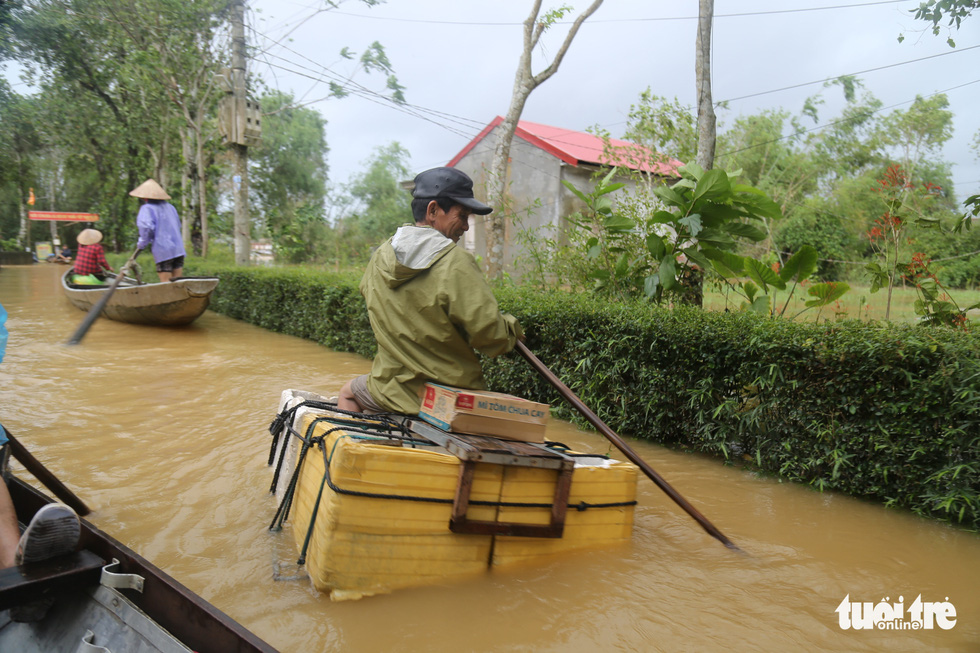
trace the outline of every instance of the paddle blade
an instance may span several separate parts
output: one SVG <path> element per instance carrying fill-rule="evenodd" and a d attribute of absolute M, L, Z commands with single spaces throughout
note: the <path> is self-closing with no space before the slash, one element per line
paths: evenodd
<path fill-rule="evenodd" d="M 108 290 L 104 293 L 97 303 L 91 308 L 85 318 L 67 342 L 68 345 L 78 345 L 91 326 L 98 317 L 125 276 L 128 270 L 132 265 L 141 250 L 137 249 L 126 263 L 122 267 Z"/>

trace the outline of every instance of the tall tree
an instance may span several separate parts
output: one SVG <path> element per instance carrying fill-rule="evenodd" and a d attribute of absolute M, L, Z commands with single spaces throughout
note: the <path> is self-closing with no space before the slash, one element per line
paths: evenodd
<path fill-rule="evenodd" d="M 696 161 L 705 171 L 712 168 L 715 154 L 716 120 L 712 99 L 711 86 L 711 68 L 710 63 L 711 41 L 714 0 L 699 0 L 699 16 L 696 43 L 696 56 L 695 63 L 698 117 L 698 143 Z"/>
<path fill-rule="evenodd" d="M 177 133 L 182 153 L 181 197 L 184 241 L 192 243 L 196 253 L 207 256 L 209 239 L 207 190 L 208 144 L 217 134 L 215 120 L 219 92 L 216 81 L 227 57 L 217 40 L 218 30 L 228 18 L 228 3 L 223 0 L 104 0 L 105 10 L 139 52 L 125 71 L 145 88 L 153 88 L 164 97 L 157 114 L 160 122 L 176 120 L 178 124 L 162 125 L 156 130 L 158 141 L 144 145 L 153 162 L 151 174 L 167 185 L 166 158 L 171 145 L 169 135 Z M 125 18 L 134 12 L 143 17 L 137 24 Z"/>
<path fill-rule="evenodd" d="M 411 221 L 411 196 L 401 185 L 401 181 L 410 178 L 409 152 L 397 142 L 377 148 L 367 163 L 366 171 L 354 177 L 345 190 L 354 201 L 337 224 L 338 241 L 343 241 L 344 250 L 341 255 L 356 260 L 365 260 L 372 249 L 391 235 L 398 226 Z"/>
<path fill-rule="evenodd" d="M 919 164 L 928 157 L 940 155 L 942 147 L 953 137 L 953 113 L 948 110 L 949 104 L 946 94 L 940 94 L 927 98 L 917 96 L 908 110 L 895 110 L 883 120 L 883 139 L 886 145 L 894 149 L 898 155 L 895 157 L 909 176 L 916 176 Z"/>
<path fill-rule="evenodd" d="M 600 7 L 604 0 L 595 0 L 576 18 L 550 64 L 537 74 L 532 72 L 532 55 L 543 34 L 558 21 L 571 11 L 571 7 L 563 6 L 540 15 L 542 0 L 534 0 L 531 12 L 523 24 L 523 49 L 516 72 L 510 105 L 499 130 L 488 182 L 488 201 L 499 210 L 488 216 L 486 233 L 487 249 L 487 273 L 492 278 L 498 278 L 503 272 L 506 221 L 508 217 L 506 209 L 507 173 L 511 146 L 516 129 L 529 95 L 539 86 L 556 73 L 571 43 L 574 39 L 582 23 Z"/>
<path fill-rule="evenodd" d="M 104 225 L 117 246 L 122 229 L 118 222 L 125 219 L 130 221 L 135 202 L 126 195 L 145 169 L 149 149 L 154 148 L 161 138 L 161 115 L 166 106 L 159 89 L 141 82 L 138 60 L 144 53 L 132 44 L 121 24 L 100 0 L 34 0 L 14 15 L 13 34 L 17 54 L 41 90 L 41 104 L 46 113 L 46 125 L 63 125 L 66 129 L 48 129 L 48 133 L 73 157 L 86 156 L 100 174 L 93 178 L 99 195 L 99 212 L 105 216 Z M 133 23 L 133 16 L 127 13 L 126 20 Z"/>
<path fill-rule="evenodd" d="M 644 146 L 656 156 L 664 158 L 674 158 L 684 162 L 692 161 L 696 155 L 697 141 L 697 128 L 695 119 L 688 108 L 681 105 L 676 97 L 672 100 L 656 95 L 648 88 L 640 94 L 639 101 L 631 106 L 628 115 L 627 127 L 623 135 L 624 140 Z"/>
<path fill-rule="evenodd" d="M 11 91 L 5 82 L 0 79 L 0 124 L 4 125 L 0 133 L 0 183 L 8 182 L 15 190 L 14 195 L 17 201 L 19 223 L 16 238 L 21 247 L 30 246 L 30 223 L 28 219 L 28 201 L 30 188 L 36 185 L 36 162 L 42 142 L 36 123 L 37 104 L 34 99 L 21 96 Z M 5 237 L 9 239 L 13 234 L 0 234 L 0 238 Z"/>
<path fill-rule="evenodd" d="M 300 261 L 314 256 L 320 243 L 309 240 L 325 228 L 324 207 L 327 173 L 326 157 L 328 150 L 325 139 L 325 121 L 316 110 L 295 106 L 293 97 L 287 93 L 277 91 L 264 94 L 260 99 L 263 116 L 263 139 L 260 146 L 252 148 L 249 173 L 253 203 L 263 216 L 259 228 L 268 232 L 278 252 L 287 260 Z"/>

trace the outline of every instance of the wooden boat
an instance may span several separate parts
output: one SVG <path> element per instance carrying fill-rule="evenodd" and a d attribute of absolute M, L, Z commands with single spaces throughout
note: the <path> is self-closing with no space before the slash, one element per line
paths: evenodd
<path fill-rule="evenodd" d="M 275 649 L 148 561 L 83 519 L 81 523 L 81 550 L 76 553 L 0 571 L 0 651 L 31 653 L 98 651 L 156 653 L 220 652 L 241 653 L 275 653 Z M 27 523 L 39 508 L 50 501 L 48 497 L 12 476 L 8 485 L 20 522 Z M 17 623 L 9 619 L 8 608 L 31 600 L 42 595 L 56 596 L 55 602 L 41 622 Z"/>
<path fill-rule="evenodd" d="M 368 417 L 336 413 L 336 404 L 307 391 L 284 391 L 277 416 L 269 430 L 274 435 L 269 461 L 276 469 L 271 490 L 277 495 L 279 508 L 270 529 L 279 530 L 288 517 L 300 557 L 314 586 L 338 601 L 485 573 L 489 568 L 541 562 L 561 552 L 620 544 L 630 540 L 636 499 L 637 467 L 599 455 L 577 454 L 556 443 L 538 444 L 445 432 L 413 417 L 403 421 L 387 416 Z"/>
<path fill-rule="evenodd" d="M 161 283 L 139 284 L 137 280 L 126 277 L 120 283 L 101 313 L 107 318 L 126 323 L 163 326 L 181 326 L 189 324 L 199 317 L 208 307 L 210 295 L 220 281 L 214 277 L 184 277 L 174 281 Z M 63 291 L 74 306 L 84 311 L 89 311 L 107 291 L 107 286 L 84 285 L 72 283 L 73 269 L 69 269 L 62 278 Z M 116 277 L 110 274 L 107 283 Z"/>

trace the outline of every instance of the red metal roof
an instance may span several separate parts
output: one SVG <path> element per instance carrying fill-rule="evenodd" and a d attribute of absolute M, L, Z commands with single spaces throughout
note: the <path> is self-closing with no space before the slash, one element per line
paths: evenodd
<path fill-rule="evenodd" d="M 565 162 L 574 165 L 585 163 L 620 166 L 661 175 L 678 176 L 677 168 L 684 164 L 676 159 L 670 159 L 666 162 L 651 162 L 650 150 L 640 145 L 617 139 L 609 139 L 610 144 L 613 148 L 612 156 L 607 156 L 604 152 L 604 139 L 592 134 L 519 120 L 515 135 L 551 154 Z M 486 127 L 449 162 L 448 166 L 454 166 L 495 128 L 504 121 L 502 117 L 498 116 Z M 633 158 L 643 162 L 631 161 L 628 153 L 615 151 L 624 149 L 636 152 Z"/>

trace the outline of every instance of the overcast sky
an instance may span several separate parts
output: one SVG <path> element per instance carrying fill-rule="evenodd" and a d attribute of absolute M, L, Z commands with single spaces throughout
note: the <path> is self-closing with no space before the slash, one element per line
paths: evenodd
<path fill-rule="evenodd" d="M 270 86 L 292 93 L 298 101 L 319 111 L 326 118 L 331 182 L 338 184 L 363 171 L 365 162 L 377 148 L 396 141 L 410 152 L 413 171 L 445 164 L 495 117 L 506 113 L 522 43 L 522 23 L 530 10 L 532 0 L 390 0 L 371 9 L 358 0 L 341 0 L 338 8 L 324 12 L 322 0 L 248 0 L 247 40 L 257 53 L 249 68 Z M 715 101 L 730 101 L 717 115 L 722 128 L 739 116 L 780 107 L 798 115 L 806 98 L 824 91 L 818 127 L 834 120 L 843 103 L 839 89 L 822 89 L 823 80 L 854 73 L 884 105 L 883 113 L 908 108 L 915 96 L 946 92 L 955 118 L 955 133 L 943 154 L 952 166 L 958 200 L 980 192 L 980 162 L 970 146 L 980 129 L 980 14 L 968 19 L 954 36 L 958 48 L 946 45 L 947 31 L 936 37 L 910 15 L 919 0 L 715 0 L 711 82 Z M 582 27 L 557 73 L 530 95 L 522 119 L 580 131 L 598 125 L 621 137 L 629 110 L 644 89 L 695 107 L 694 51 L 698 5 L 697 0 L 607 0 Z M 371 93 L 384 93 L 384 77 L 355 72 L 352 79 L 366 90 L 342 99 L 329 98 L 328 80 L 344 80 L 356 68 L 338 55 L 344 46 L 359 54 L 375 41 L 382 43 L 405 93 L 407 106 L 400 107 Z M 569 26 L 562 23 L 551 30 L 536 53 L 535 74 L 552 59 Z M 568 3 L 575 9 L 568 22 L 590 3 L 586 0 L 545 0 L 545 9 Z M 20 67 L 11 64 L 4 73 L 14 82 Z M 15 89 L 29 93 L 29 88 L 15 82 Z"/>
<path fill-rule="evenodd" d="M 391 0 L 373 8 L 352 0 L 331 11 L 316 11 L 323 4 L 314 0 L 250 0 L 248 40 L 259 52 L 249 66 L 271 86 L 290 92 L 326 117 L 331 182 L 341 183 L 362 170 L 364 162 L 376 148 L 398 140 L 411 154 L 411 167 L 416 171 L 446 163 L 493 118 L 506 112 L 522 42 L 522 23 L 530 10 L 532 0 Z M 731 100 L 728 110 L 718 111 L 721 123 L 768 108 L 784 108 L 798 115 L 805 98 L 823 90 L 821 82 L 782 91 L 778 89 L 856 73 L 885 107 L 907 109 L 915 96 L 946 92 L 955 116 L 955 135 L 943 154 L 952 164 L 958 199 L 980 192 L 980 163 L 969 146 L 980 127 L 980 15 L 968 20 L 954 36 L 958 47 L 953 49 L 909 16 L 918 1 L 830 0 L 716 0 L 713 38 L 712 79 L 714 101 Z M 596 124 L 621 137 L 629 109 L 648 86 L 657 94 L 695 106 L 694 52 L 698 6 L 697 1 L 608 0 L 582 27 L 556 75 L 531 94 L 522 118 L 527 120 L 581 131 Z M 337 54 L 345 46 L 360 54 L 372 41 L 383 43 L 410 106 L 402 108 L 369 95 L 327 100 L 326 76 L 347 76 L 353 68 Z M 535 74 L 554 55 L 569 26 L 557 25 L 536 54 Z M 819 124 L 830 123 L 841 106 L 840 91 L 825 89 Z M 355 81 L 373 91 L 383 91 L 383 77 L 357 73 Z M 563 0 L 580 12 L 588 0 Z"/>

